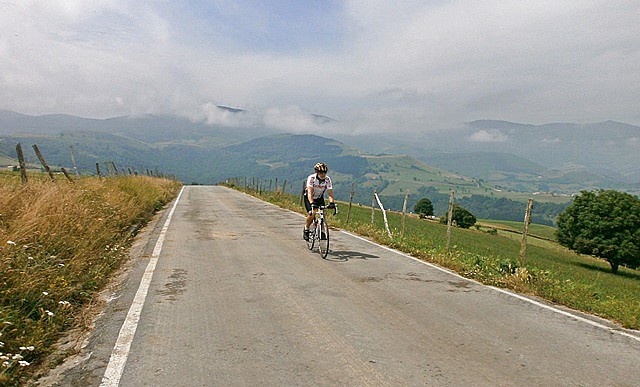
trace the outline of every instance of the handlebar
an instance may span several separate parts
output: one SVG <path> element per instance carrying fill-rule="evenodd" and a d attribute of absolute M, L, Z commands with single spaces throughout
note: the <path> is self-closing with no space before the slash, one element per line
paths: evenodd
<path fill-rule="evenodd" d="M 311 205 L 312 209 L 319 209 L 323 210 L 333 208 L 329 206 L 318 206 L 314 204 Z M 337 203 L 336 205 L 334 202 L 333 210 L 334 208 L 334 212 L 333 215 L 337 215 L 338 211 Z"/>

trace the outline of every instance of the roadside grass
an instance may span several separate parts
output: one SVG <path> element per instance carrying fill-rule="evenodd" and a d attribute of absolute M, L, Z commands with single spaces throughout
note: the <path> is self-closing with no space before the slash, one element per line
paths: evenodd
<path fill-rule="evenodd" d="M 406 215 L 404 239 L 400 239 L 402 215 L 389 211 L 387 215 L 393 239 L 389 238 L 384 227 L 382 212 L 375 209 L 375 225 L 371 226 L 371 207 L 353 205 L 351 211 L 350 220 L 347 225 L 348 203 L 339 203 L 339 215 L 328 219 L 331 225 L 360 234 L 380 243 L 410 254 L 415 257 L 449 268 L 464 276 L 486 284 L 513 290 L 517 292 L 538 297 L 611 320 L 629 329 L 640 329 L 640 271 L 621 267 L 618 275 L 612 274 L 607 261 L 576 254 L 551 244 L 547 247 L 528 244 L 526 258 L 523 267 L 519 267 L 520 235 L 516 240 L 503 236 L 472 229 L 452 228 L 451 253 L 446 254 L 446 225 Z M 299 196 L 269 192 L 258 193 L 244 188 L 230 186 L 280 206 L 303 213 Z M 534 228 L 535 232 L 548 235 L 548 230 Z"/>
<path fill-rule="evenodd" d="M 37 372 L 39 366 L 50 366 L 43 362 L 65 330 L 83 325 L 83 311 L 126 258 L 132 235 L 139 226 L 147 222 L 154 213 L 176 196 L 180 182 L 143 176 L 122 176 L 100 179 L 93 177 L 78 178 L 73 185 L 63 179 L 51 183 L 47 174 L 30 173 L 28 184 L 22 185 L 18 173 L 1 172 L 0 177 L 0 385 L 22 384 Z"/>

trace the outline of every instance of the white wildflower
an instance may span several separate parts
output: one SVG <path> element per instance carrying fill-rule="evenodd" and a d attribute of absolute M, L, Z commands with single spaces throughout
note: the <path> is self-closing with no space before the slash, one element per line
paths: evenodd
<path fill-rule="evenodd" d="M 0 355 L 0 360 L 9 360 L 10 358 L 10 357 L 6 355 L 2 355 L 1 357 Z"/>
<path fill-rule="evenodd" d="M 45 291 L 41 293 L 46 296 L 50 294 L 49 293 Z"/>
<path fill-rule="evenodd" d="M 45 310 L 45 313 L 49 316 L 51 317 L 54 316 L 54 313 L 48 310 Z"/>
<path fill-rule="evenodd" d="M 22 360 L 23 358 L 23 356 L 19 354 L 15 354 L 12 356 L 12 360 Z"/>
<path fill-rule="evenodd" d="M 2 366 L 6 367 L 10 367 L 11 364 L 7 361 L 4 361 L 2 364 Z"/>
<path fill-rule="evenodd" d="M 59 301 L 58 303 L 61 305 L 66 306 L 70 305 L 70 302 L 66 301 Z"/>
<path fill-rule="evenodd" d="M 18 348 L 23 351 L 25 350 L 32 351 L 36 348 L 33 346 L 22 346 Z"/>
<path fill-rule="evenodd" d="M 16 243 L 10 240 L 6 242 L 8 243 L 6 244 L 14 245 L 15 247 Z"/>
<path fill-rule="evenodd" d="M 20 361 L 18 362 L 20 366 L 25 367 L 30 365 L 30 363 L 26 361 Z"/>
<path fill-rule="evenodd" d="M 0 342 L 0 348 L 4 347 L 5 343 L 4 342 Z"/>
<path fill-rule="evenodd" d="M 60 263 L 56 266 L 63 267 L 66 265 L 62 263 Z"/>

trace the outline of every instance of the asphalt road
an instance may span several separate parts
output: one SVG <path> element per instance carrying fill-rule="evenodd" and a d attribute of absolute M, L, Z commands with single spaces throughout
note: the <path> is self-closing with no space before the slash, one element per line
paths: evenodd
<path fill-rule="evenodd" d="M 164 238 L 142 307 L 123 360 L 119 386 L 309 385 L 522 385 L 631 386 L 640 384 L 640 335 L 576 312 L 559 311 L 462 278 L 354 236 L 334 230 L 328 260 L 308 250 L 301 236 L 303 217 L 223 187 L 186 186 L 162 237 L 161 232 L 169 211 L 143 234 L 135 257 L 99 320 L 81 355 L 45 385 L 96 386 L 112 380 L 104 374 L 144 273 L 148 269 L 159 238 Z"/>

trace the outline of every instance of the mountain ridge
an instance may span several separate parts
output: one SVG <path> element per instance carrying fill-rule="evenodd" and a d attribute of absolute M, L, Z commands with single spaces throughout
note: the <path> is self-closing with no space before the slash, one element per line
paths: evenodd
<path fill-rule="evenodd" d="M 344 147 L 348 144 L 358 144 L 359 149 L 353 148 L 352 155 L 359 155 L 365 150 L 372 154 L 381 153 L 404 153 L 424 163 L 480 181 L 497 188 L 527 192 L 576 192 L 582 189 L 609 188 L 640 191 L 626 186 L 640 183 L 639 152 L 633 152 L 631 148 L 640 146 L 640 127 L 611 120 L 593 124 L 562 124 L 554 123 L 537 125 L 495 120 L 477 120 L 447 131 L 426 132 L 411 138 L 401 138 L 382 135 L 361 137 L 342 134 L 331 136 Z M 62 114 L 32 116 L 0 109 L 0 134 L 32 133 L 57 137 L 62 133 L 89 132 L 105 133 L 143 142 L 157 149 L 191 149 L 195 152 L 215 152 L 234 154 L 234 145 L 254 142 L 254 152 L 260 152 L 260 143 L 275 141 L 264 137 L 282 135 L 282 131 L 260 127 L 241 128 L 195 122 L 186 118 L 168 115 L 123 116 L 104 119 L 85 118 Z M 276 154 L 286 157 L 292 150 L 281 146 Z M 234 114 L 243 114 L 245 110 L 238 108 L 228 108 Z M 612 154 L 617 146 L 630 148 Z M 305 147 L 305 142 L 291 146 L 296 148 Z M 327 116 L 309 115 L 315 117 L 330 120 Z M 360 139 L 366 139 L 362 144 L 370 144 L 362 149 Z M 279 165 L 275 160 L 270 160 L 268 165 Z M 599 160 L 590 163 L 589 156 Z M 192 173 L 188 179 L 197 178 Z"/>

